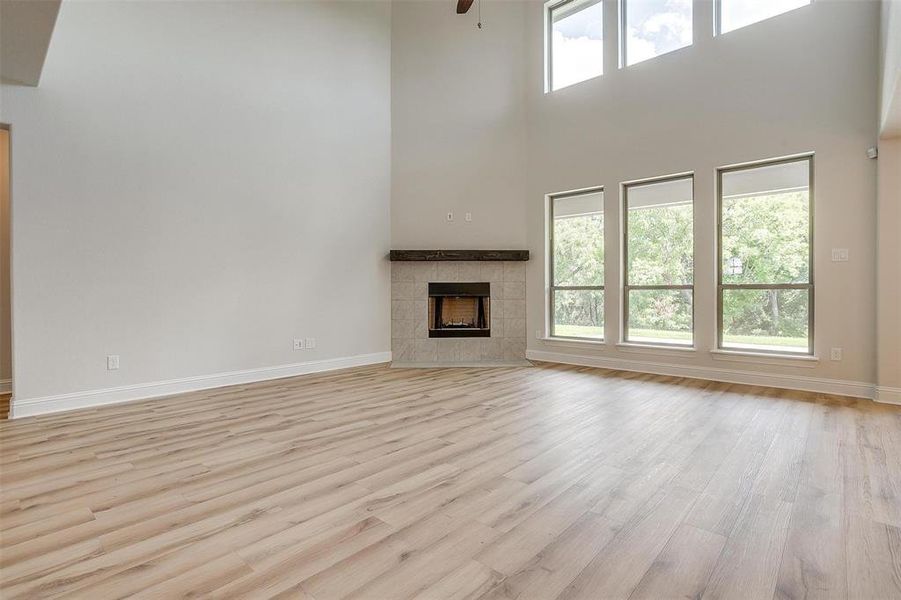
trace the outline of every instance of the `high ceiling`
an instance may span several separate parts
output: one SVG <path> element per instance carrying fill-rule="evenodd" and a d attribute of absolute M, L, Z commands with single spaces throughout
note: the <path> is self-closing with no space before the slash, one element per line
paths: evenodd
<path fill-rule="evenodd" d="M 54 26 L 62 0 L 3 0 L 0 4 L 0 79 L 5 83 L 33 86 L 38 84 Z"/>

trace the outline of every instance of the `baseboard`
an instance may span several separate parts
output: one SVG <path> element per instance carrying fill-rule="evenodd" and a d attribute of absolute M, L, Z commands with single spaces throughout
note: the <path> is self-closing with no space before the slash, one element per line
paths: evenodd
<path fill-rule="evenodd" d="M 521 360 L 499 361 L 448 362 L 415 362 L 411 361 L 407 362 L 391 362 L 391 368 L 402 369 L 409 369 L 416 368 L 423 369 L 446 368 L 498 368 L 521 367 L 529 367 L 534 366 L 526 360 Z"/>
<path fill-rule="evenodd" d="M 901 388 L 881 386 L 877 386 L 875 399 L 877 402 L 897 405 L 901 405 Z"/>
<path fill-rule="evenodd" d="M 361 355 L 214 374 L 81 392 L 19 400 L 13 399 L 10 418 L 18 418 L 153 398 L 234 385 L 238 385 L 353 367 L 391 362 L 390 351 Z"/>
<path fill-rule="evenodd" d="M 875 398 L 875 386 L 869 383 L 789 375 L 666 363 L 570 354 L 532 350 L 528 350 L 526 354 L 527 358 L 533 360 L 645 373 L 692 378 L 715 381 L 824 393 L 870 399 Z"/>
<path fill-rule="evenodd" d="M 0 381 L 0 394 L 7 394 L 12 392 L 12 379 L 4 379 Z"/>

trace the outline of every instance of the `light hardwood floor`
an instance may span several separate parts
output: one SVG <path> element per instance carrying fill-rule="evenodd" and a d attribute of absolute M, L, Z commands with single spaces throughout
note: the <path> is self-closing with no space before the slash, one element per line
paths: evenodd
<path fill-rule="evenodd" d="M 522 599 L 681 598 L 901 598 L 901 410 L 863 400 L 565 366 L 540 365 L 534 368 L 404 370 L 378 366 L 210 391 L 157 400 L 0 423 L 2 459 L 0 594 L 4 598 L 175 598 L 179 597 L 339 599 L 462 598 Z"/>

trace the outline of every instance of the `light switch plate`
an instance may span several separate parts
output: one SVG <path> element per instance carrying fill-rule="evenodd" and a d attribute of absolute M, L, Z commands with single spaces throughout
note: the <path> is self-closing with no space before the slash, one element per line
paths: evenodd
<path fill-rule="evenodd" d="M 844 248 L 832 248 L 832 262 L 847 262 L 849 259 L 849 250 Z"/>

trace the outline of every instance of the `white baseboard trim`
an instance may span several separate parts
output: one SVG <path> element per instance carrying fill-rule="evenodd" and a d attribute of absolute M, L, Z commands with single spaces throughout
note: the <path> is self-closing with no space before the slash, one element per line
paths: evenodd
<path fill-rule="evenodd" d="M 0 381 L 0 394 L 11 393 L 12 389 L 12 379 L 4 379 Z"/>
<path fill-rule="evenodd" d="M 228 386 L 244 384 L 334 370 L 390 362 L 391 352 L 376 353 L 237 371 L 95 390 L 19 400 L 13 399 L 10 418 L 17 418 L 153 398 Z"/>
<path fill-rule="evenodd" d="M 877 386 L 875 399 L 877 402 L 897 405 L 901 405 L 901 388 L 895 387 Z"/>
<path fill-rule="evenodd" d="M 757 372 L 646 361 L 581 355 L 533 350 L 528 350 L 526 354 L 527 358 L 533 360 L 645 373 L 692 378 L 715 381 L 815 392 L 871 399 L 875 398 L 875 386 L 870 383 L 828 379 L 800 376 Z"/>

